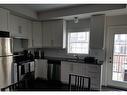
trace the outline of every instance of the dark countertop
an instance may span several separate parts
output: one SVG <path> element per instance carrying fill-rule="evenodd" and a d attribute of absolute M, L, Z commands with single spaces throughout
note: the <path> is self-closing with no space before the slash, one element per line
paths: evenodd
<path fill-rule="evenodd" d="M 100 61 L 100 62 L 96 63 L 94 62 L 95 63 L 91 62 L 93 63 L 88 63 L 87 61 L 87 63 L 83 61 L 85 60 L 81 59 L 77 60 L 73 58 L 69 58 L 57 57 L 51 57 L 45 56 L 44 59 L 51 60 L 53 60 L 64 61 L 78 63 L 87 64 L 100 65 L 102 65 L 104 63 Z"/>
<path fill-rule="evenodd" d="M 22 54 L 16 54 L 18 55 L 13 55 L 13 57 L 22 56 L 24 55 Z"/>
<path fill-rule="evenodd" d="M 23 61 L 17 62 L 18 65 L 21 65 L 31 62 L 35 61 L 33 60 L 27 60 Z"/>

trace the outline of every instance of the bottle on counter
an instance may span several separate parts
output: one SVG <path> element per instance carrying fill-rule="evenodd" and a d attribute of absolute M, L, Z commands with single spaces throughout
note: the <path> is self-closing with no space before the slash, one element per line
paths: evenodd
<path fill-rule="evenodd" d="M 41 59 L 44 59 L 44 51 L 41 51 Z"/>
<path fill-rule="evenodd" d="M 34 59 L 34 57 L 32 53 L 31 54 L 31 50 L 28 54 L 28 56 L 29 60 L 33 61 Z"/>
<path fill-rule="evenodd" d="M 34 51 L 34 59 L 39 59 L 39 52 L 38 51 Z"/>

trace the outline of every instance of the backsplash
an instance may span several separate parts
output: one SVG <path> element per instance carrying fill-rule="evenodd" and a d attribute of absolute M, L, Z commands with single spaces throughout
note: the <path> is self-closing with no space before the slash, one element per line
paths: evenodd
<path fill-rule="evenodd" d="M 22 40 L 18 39 L 13 39 L 13 51 L 15 52 L 19 52 L 24 50 L 23 46 L 22 45 Z"/>
<path fill-rule="evenodd" d="M 20 52 L 28 48 L 28 40 L 26 39 L 17 38 L 13 38 L 13 52 Z"/>
<path fill-rule="evenodd" d="M 91 49 L 90 52 L 90 56 L 96 57 L 97 59 L 101 61 L 105 61 L 105 51 L 102 49 Z"/>

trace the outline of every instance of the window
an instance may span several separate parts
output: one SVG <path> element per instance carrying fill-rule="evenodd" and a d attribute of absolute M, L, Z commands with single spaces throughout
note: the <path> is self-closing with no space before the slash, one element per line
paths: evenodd
<path fill-rule="evenodd" d="M 72 53 L 83 54 L 88 54 L 89 52 L 89 30 L 88 32 L 86 31 L 84 32 L 72 32 L 68 33 L 68 53 Z"/>

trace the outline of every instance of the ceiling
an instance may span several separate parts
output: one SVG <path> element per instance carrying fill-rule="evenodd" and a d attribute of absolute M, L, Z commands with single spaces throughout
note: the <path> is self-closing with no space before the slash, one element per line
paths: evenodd
<path fill-rule="evenodd" d="M 11 7 L 11 6 L 15 7 L 13 6 L 18 7 L 22 7 L 32 10 L 36 12 L 42 12 L 46 11 L 59 9 L 71 7 L 78 6 L 81 4 L 7 4 L 9 5 L 5 4 L 7 5 L 1 5 L 4 6 L 8 6 Z"/>
<path fill-rule="evenodd" d="M 33 19 L 37 19 L 36 15 L 34 14 L 38 13 L 39 15 L 42 14 L 41 19 L 41 20 L 54 19 L 64 19 L 69 20 L 75 18 L 73 17 L 78 17 L 80 19 L 84 18 L 88 18 L 92 15 L 99 14 L 105 14 L 109 16 L 113 15 L 126 14 L 127 14 L 127 9 L 125 4 L 100 4 L 102 5 L 96 4 L 0 4 L 0 6 L 6 9 L 8 9 L 12 12 L 11 13 L 19 16 L 23 16 L 25 19 L 25 16 L 32 17 Z M 56 10 L 58 11 L 55 11 Z"/>
<path fill-rule="evenodd" d="M 71 7 L 76 6 L 78 5 L 74 4 L 36 4 L 38 5 L 35 4 L 33 5 L 25 5 L 26 7 L 35 11 L 40 12 L 41 10 L 41 12 L 45 11 L 54 10 L 58 9 Z"/>

